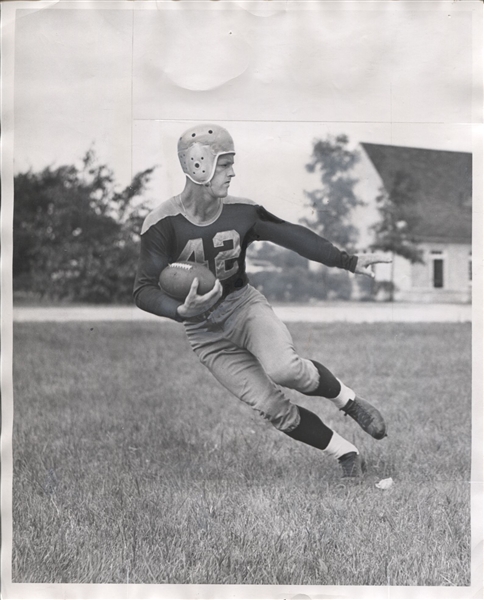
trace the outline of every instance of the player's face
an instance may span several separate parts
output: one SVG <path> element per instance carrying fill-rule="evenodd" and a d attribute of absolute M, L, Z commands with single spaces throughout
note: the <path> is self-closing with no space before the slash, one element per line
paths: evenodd
<path fill-rule="evenodd" d="M 214 175 L 210 183 L 210 187 L 213 194 L 218 198 L 223 198 L 227 196 L 231 180 L 235 175 L 233 166 L 234 164 L 234 155 L 230 154 L 219 156 Z"/>

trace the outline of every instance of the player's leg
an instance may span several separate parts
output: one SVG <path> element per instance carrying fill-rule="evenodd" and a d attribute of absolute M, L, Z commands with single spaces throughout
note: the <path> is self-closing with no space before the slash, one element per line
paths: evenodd
<path fill-rule="evenodd" d="M 255 356 L 262 366 L 265 372 L 274 383 L 304 393 L 309 393 L 318 387 L 320 377 L 317 369 L 311 361 L 301 358 L 296 351 L 289 331 L 276 315 L 264 296 L 250 286 L 245 302 L 237 308 L 236 313 L 225 326 L 225 335 L 236 345 L 246 349 Z M 334 381 L 328 382 L 330 386 L 339 385 L 332 375 L 328 373 Z"/>
<path fill-rule="evenodd" d="M 318 371 L 320 376 L 317 388 L 305 394 L 311 396 L 322 396 L 332 401 L 346 416 L 350 416 L 359 424 L 362 429 L 376 439 L 382 439 L 387 435 L 385 422 L 380 412 L 371 404 L 362 398 L 357 396 L 353 390 L 331 374 L 327 368 L 315 361 L 311 361 Z"/>
<path fill-rule="evenodd" d="M 316 414 L 292 403 L 274 383 L 268 378 L 257 359 L 249 352 L 207 332 L 199 331 L 187 332 L 193 348 L 201 361 L 212 373 L 219 382 L 235 396 L 250 406 L 276 428 L 294 439 L 315 447 L 338 460 L 343 470 L 343 477 L 357 477 L 361 475 L 364 463 L 356 447 L 325 425 Z"/>
<path fill-rule="evenodd" d="M 336 458 L 339 462 L 343 470 L 343 477 L 357 477 L 361 475 L 365 469 L 365 461 L 360 455 L 356 447 L 338 434 L 336 431 L 330 429 L 321 421 L 317 415 L 298 405 L 300 419 L 297 427 L 291 431 L 285 432 L 288 436 L 317 448 L 323 449 L 325 453 Z M 324 440 L 324 446 L 322 446 L 322 440 Z"/>
<path fill-rule="evenodd" d="M 365 400 L 356 397 L 356 393 L 332 374 L 326 367 L 315 361 L 301 358 L 296 351 L 289 331 L 276 315 L 264 296 L 252 288 L 247 302 L 239 308 L 237 315 L 227 333 L 234 343 L 247 349 L 258 359 L 269 378 L 279 385 L 293 389 L 310 396 L 321 396 L 330 400 L 339 409 L 348 414 L 368 433 L 378 440 L 386 435 L 385 423 L 379 411 Z"/>

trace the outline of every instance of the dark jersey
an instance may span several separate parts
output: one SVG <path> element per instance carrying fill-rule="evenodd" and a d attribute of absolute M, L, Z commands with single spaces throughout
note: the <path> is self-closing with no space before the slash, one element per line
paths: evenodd
<path fill-rule="evenodd" d="M 165 294 L 158 285 L 159 274 L 169 264 L 176 261 L 192 261 L 206 265 L 222 283 L 224 297 L 249 283 L 245 267 L 246 249 L 254 241 L 269 241 L 294 251 L 306 258 L 330 266 L 342 268 L 354 272 L 358 258 L 338 249 L 333 244 L 304 227 L 283 221 L 250 200 L 228 196 L 224 200 L 219 213 L 213 220 L 202 225 L 193 223 L 186 216 L 179 196 L 175 196 L 150 213 L 145 220 L 141 234 L 141 250 L 134 290 L 134 298 L 138 307 L 148 312 L 181 321 L 176 309 L 183 303 Z"/>

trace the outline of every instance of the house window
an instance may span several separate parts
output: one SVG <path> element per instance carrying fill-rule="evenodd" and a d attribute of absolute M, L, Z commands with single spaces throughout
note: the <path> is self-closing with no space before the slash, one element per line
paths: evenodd
<path fill-rule="evenodd" d="M 432 274 L 433 288 L 440 289 L 444 287 L 444 260 L 442 251 L 431 251 L 432 267 Z"/>

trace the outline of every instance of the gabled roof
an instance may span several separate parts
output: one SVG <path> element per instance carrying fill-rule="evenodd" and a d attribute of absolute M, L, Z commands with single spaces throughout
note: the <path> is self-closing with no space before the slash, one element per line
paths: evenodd
<path fill-rule="evenodd" d="M 416 193 L 418 201 L 419 222 L 414 232 L 417 238 L 423 241 L 465 243 L 471 243 L 472 223 L 472 154 L 468 153 L 394 146 L 368 143 L 361 143 L 363 148 L 380 176 L 387 191 L 391 189 L 395 172 L 402 171 L 409 174 L 419 190 Z"/>

